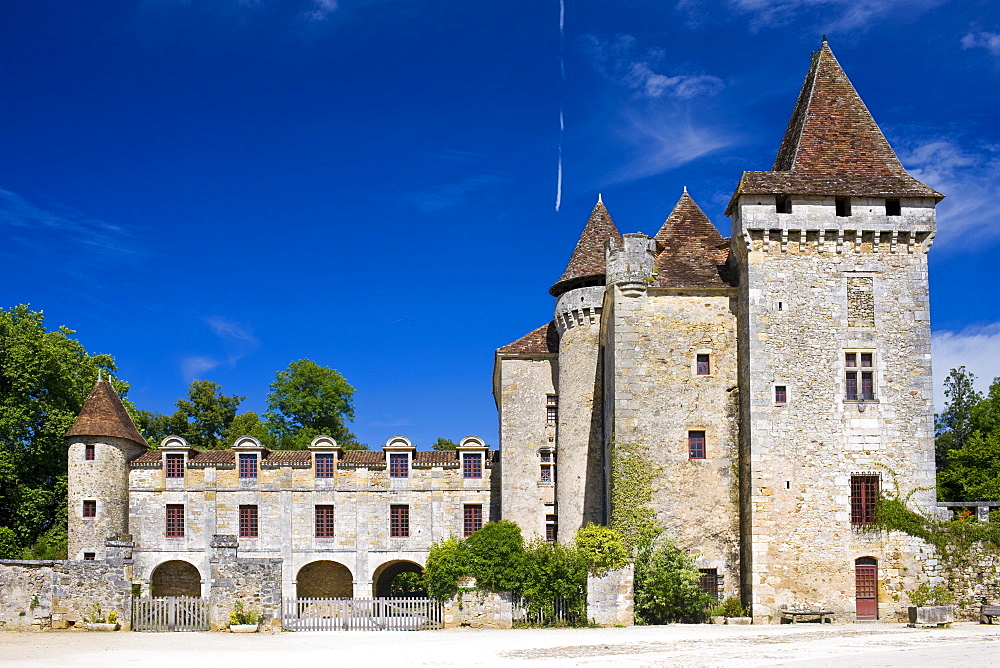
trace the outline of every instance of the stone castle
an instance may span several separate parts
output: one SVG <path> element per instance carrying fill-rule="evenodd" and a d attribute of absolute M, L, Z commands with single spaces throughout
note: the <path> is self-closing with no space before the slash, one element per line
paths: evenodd
<path fill-rule="evenodd" d="M 813 60 L 771 170 L 744 172 L 725 213 L 732 218 L 732 236 L 724 239 L 686 191 L 655 236 L 621 234 L 599 198 L 563 274 L 549 290 L 556 301 L 553 320 L 496 351 L 493 385 L 500 421 L 499 451 L 474 436 L 464 439 L 456 452 L 418 452 L 404 437 L 394 437 L 379 451 L 342 451 L 330 438 L 317 438 L 307 451 L 275 451 L 246 436 L 225 451 L 197 451 L 179 438 L 167 438 L 158 450 L 149 450 L 108 383 L 99 381 L 69 433 L 69 559 L 101 561 L 109 536 L 130 541 L 135 577 L 155 595 L 209 595 L 212 548 L 238 543 L 240 554 L 280 565 L 283 596 L 383 596 L 396 573 L 420 570 L 432 541 L 469 534 L 490 519 L 511 519 L 529 535 L 566 542 L 583 525 L 613 521 L 623 462 L 636 463 L 652 477 L 650 506 L 664 531 L 695 557 L 706 590 L 752 603 L 756 621 L 776 620 L 783 609 L 805 605 L 832 610 L 841 619 L 875 619 L 898 607 L 892 596 L 920 580 L 925 553 L 911 538 L 871 530 L 874 503 L 881 490 L 898 491 L 928 513 L 934 508 L 934 459 L 927 256 L 935 232 L 935 205 L 943 196 L 908 175 L 824 40 Z"/>

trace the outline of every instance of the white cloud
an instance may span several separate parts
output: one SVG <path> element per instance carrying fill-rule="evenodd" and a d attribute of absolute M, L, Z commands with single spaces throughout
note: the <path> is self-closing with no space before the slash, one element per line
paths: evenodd
<path fill-rule="evenodd" d="M 339 4 L 338 0 L 313 0 L 313 9 L 304 13 L 305 18 L 310 21 L 324 21 L 328 19 L 331 14 L 339 8 Z"/>
<path fill-rule="evenodd" d="M 256 351 L 260 347 L 260 342 L 254 335 L 251 328 L 223 316 L 213 315 L 203 319 L 215 335 L 219 337 L 227 355 L 226 362 L 231 365 Z"/>
<path fill-rule="evenodd" d="M 620 34 L 607 41 L 591 34 L 583 36 L 582 40 L 593 65 L 605 78 L 628 90 L 637 97 L 655 99 L 667 96 L 685 99 L 718 93 L 725 87 L 722 79 L 711 75 L 678 73 L 669 75 L 655 71 L 667 57 L 665 51 L 657 47 L 648 48 L 644 53 L 639 52 L 637 39 L 632 35 Z"/>
<path fill-rule="evenodd" d="M 993 57 L 1000 57 L 1000 33 L 987 32 L 983 31 L 979 32 L 969 32 L 961 39 L 962 49 L 985 48 Z"/>
<path fill-rule="evenodd" d="M 976 376 L 975 389 L 985 392 L 994 378 L 1000 377 L 1000 321 L 986 326 L 970 327 L 960 332 L 940 331 L 932 333 L 932 339 L 935 412 L 940 413 L 944 408 L 946 400 L 943 392 L 945 379 L 952 368 L 963 366 Z"/>
<path fill-rule="evenodd" d="M 218 367 L 221 361 L 205 356 L 189 356 L 181 359 L 181 372 L 186 382 L 199 378 L 206 372 Z"/>
<path fill-rule="evenodd" d="M 452 208 L 465 202 L 472 193 L 485 187 L 501 183 L 503 179 L 498 176 L 490 174 L 486 174 L 469 177 L 460 182 L 441 186 L 424 193 L 410 194 L 411 200 L 415 202 L 419 210 L 423 213 L 431 213 L 435 211 Z"/>
<path fill-rule="evenodd" d="M 935 244 L 939 246 L 953 248 L 974 246 L 992 238 L 1000 237 L 1000 227 L 995 223 L 996 212 L 1000 206 L 1000 146 L 987 144 L 964 145 L 956 138 L 947 136 L 928 137 L 908 144 L 904 141 L 898 156 L 912 176 L 944 194 L 947 198 L 938 205 L 938 231 Z"/>
<path fill-rule="evenodd" d="M 817 24 L 829 31 L 844 30 L 863 30 L 885 18 L 910 17 L 949 1 L 947 0 L 726 0 L 726 4 L 731 12 L 749 16 L 749 26 L 752 31 L 785 26 L 804 15 L 815 17 Z M 708 1 L 708 8 L 702 9 L 707 0 L 679 0 L 676 6 L 678 10 L 686 12 L 692 19 L 703 21 L 710 17 L 716 17 L 721 13 L 714 0 Z"/>

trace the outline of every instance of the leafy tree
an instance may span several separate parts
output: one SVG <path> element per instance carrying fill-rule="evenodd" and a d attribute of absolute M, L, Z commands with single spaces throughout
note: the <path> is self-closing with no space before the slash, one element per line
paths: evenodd
<path fill-rule="evenodd" d="M 546 542 L 536 538 L 526 547 L 517 572 L 516 585 L 511 589 L 522 597 L 530 617 L 555 621 L 553 601 L 557 598 L 565 598 L 569 602 L 568 618 L 572 619 L 585 620 L 588 563 L 582 551 L 571 545 Z"/>
<path fill-rule="evenodd" d="M 524 550 L 524 543 L 520 528 L 515 522 L 508 520 L 501 520 L 496 522 L 488 522 L 464 541 L 469 573 L 476 577 L 478 588 L 490 591 L 510 591 L 518 589 L 518 570 L 521 566 Z"/>
<path fill-rule="evenodd" d="M 458 444 L 451 440 L 439 437 L 431 446 L 432 449 L 438 451 L 453 451 L 457 449 Z"/>
<path fill-rule="evenodd" d="M 422 581 L 421 574 L 412 571 L 408 571 L 397 574 L 390 585 L 390 592 L 392 596 L 404 597 L 411 596 L 426 596 L 426 592 Z"/>
<path fill-rule="evenodd" d="M 90 355 L 79 342 L 71 337 L 73 330 L 63 327 L 50 331 L 45 329 L 43 312 L 33 312 L 27 304 L 0 311 L 0 528 L 0 553 L 11 557 L 19 550 L 58 556 L 58 545 L 65 537 L 67 448 L 63 435 L 73 423 L 101 370 L 120 394 L 127 391 L 127 384 L 111 376 L 116 367 L 110 355 Z M 127 409 L 134 413 L 134 408 L 127 400 L 123 400 Z"/>
<path fill-rule="evenodd" d="M 429 597 L 441 599 L 447 599 L 455 596 L 458 592 L 457 582 L 459 578 L 465 576 L 469 571 L 464 542 L 460 539 L 452 537 L 440 542 L 436 542 L 430 547 L 422 577 L 422 581 Z"/>
<path fill-rule="evenodd" d="M 951 501 L 975 501 L 1000 500 L 1000 378 L 995 378 L 986 396 L 981 398 L 968 412 L 969 432 L 965 437 L 961 447 L 947 450 L 947 465 L 938 475 L 939 494 L 943 499 Z"/>
<path fill-rule="evenodd" d="M 982 395 L 974 389 L 975 376 L 961 365 L 958 369 L 952 369 L 944 382 L 944 393 L 948 400 L 944 411 L 936 417 L 935 429 L 936 433 L 935 445 L 937 469 L 939 472 L 947 466 L 949 450 L 959 450 L 963 448 L 974 429 L 972 412 L 982 399 Z"/>
<path fill-rule="evenodd" d="M 620 533 L 609 527 L 592 524 L 588 524 L 577 532 L 575 539 L 576 545 L 586 562 L 591 573 L 596 576 L 603 576 L 608 570 L 622 568 L 628 563 L 628 553 Z"/>
<path fill-rule="evenodd" d="M 239 438 L 246 435 L 252 436 L 266 445 L 269 439 L 269 434 L 266 426 L 260 419 L 257 413 L 253 411 L 248 411 L 235 416 L 235 417 L 229 425 L 223 435 L 223 440 L 228 448 Z"/>
<path fill-rule="evenodd" d="M 268 395 L 268 409 L 265 414 L 268 428 L 281 448 L 304 449 L 317 436 L 325 434 L 334 438 L 343 449 L 367 449 L 366 445 L 358 443 L 355 435 L 348 430 L 346 424 L 354 419 L 353 395 L 355 390 L 335 369 L 321 366 L 310 360 L 305 359 L 292 362 L 286 370 L 278 372 Z"/>
<path fill-rule="evenodd" d="M 139 425 L 151 445 L 155 446 L 167 435 L 183 436 L 193 447 L 208 449 L 222 449 L 228 447 L 224 434 L 235 418 L 238 406 L 245 397 L 235 395 L 229 396 L 222 394 L 220 385 L 212 381 L 193 380 L 188 390 L 188 398 L 176 401 L 177 411 L 171 415 L 164 415 L 141 411 Z"/>
<path fill-rule="evenodd" d="M 715 601 L 700 588 L 700 573 L 691 558 L 671 541 L 667 540 L 657 549 L 648 548 L 641 551 L 635 565 L 634 609 L 638 622 L 646 624 L 659 624 L 675 622 L 699 622 L 704 618 L 706 608 Z"/>

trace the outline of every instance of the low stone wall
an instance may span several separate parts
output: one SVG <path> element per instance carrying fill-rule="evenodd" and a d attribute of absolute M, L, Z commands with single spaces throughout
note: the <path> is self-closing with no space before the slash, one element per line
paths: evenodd
<path fill-rule="evenodd" d="M 949 559 L 942 558 L 933 547 L 929 546 L 923 549 L 923 569 L 932 585 L 944 584 L 955 594 L 954 611 L 956 620 L 971 621 L 980 621 L 980 606 L 984 603 L 994 605 L 1000 604 L 1000 550 L 976 543 L 963 554 Z"/>
<path fill-rule="evenodd" d="M 608 571 L 603 577 L 588 576 L 587 591 L 587 619 L 593 624 L 601 626 L 634 626 L 634 597 L 633 593 L 634 571 L 632 564 L 624 568 Z"/>
<path fill-rule="evenodd" d="M 451 599 L 444 604 L 443 616 L 444 628 L 465 627 L 487 629 L 510 629 L 513 625 L 513 609 L 512 598 L 509 593 L 494 593 L 464 592 L 460 598 Z"/>
<path fill-rule="evenodd" d="M 209 613 L 210 628 L 214 631 L 225 629 L 229 624 L 229 614 L 237 600 L 243 600 L 245 610 L 258 610 L 262 616 L 262 627 L 280 631 L 282 594 L 282 560 L 278 558 L 254 559 L 241 559 L 237 557 L 237 542 L 234 536 L 214 536 L 212 543 L 214 553 L 211 559 L 211 579 Z"/>
<path fill-rule="evenodd" d="M 51 597 L 54 561 L 5 561 L 0 561 L 0 630 L 40 630 L 49 628 L 51 621 Z"/>

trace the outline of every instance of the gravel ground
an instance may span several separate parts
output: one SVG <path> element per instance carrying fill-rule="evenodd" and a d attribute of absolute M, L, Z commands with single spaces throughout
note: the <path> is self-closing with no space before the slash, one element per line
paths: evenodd
<path fill-rule="evenodd" d="M 961 622 L 948 629 L 910 629 L 898 624 L 877 624 L 752 626 L 677 625 L 615 629 L 542 629 L 502 631 L 462 630 L 410 632 L 329 632 L 240 635 L 225 633 L 103 633 L 80 631 L 32 633 L 0 633 L 0 665 L 4 668 L 50 667 L 117 668 L 127 666 L 185 668 L 226 665 L 240 667 L 304 665 L 369 668 L 375 666 L 521 666 L 540 661 L 549 666 L 801 666 L 839 668 L 886 666 L 928 667 L 970 665 L 1000 665 L 1000 627 Z"/>

